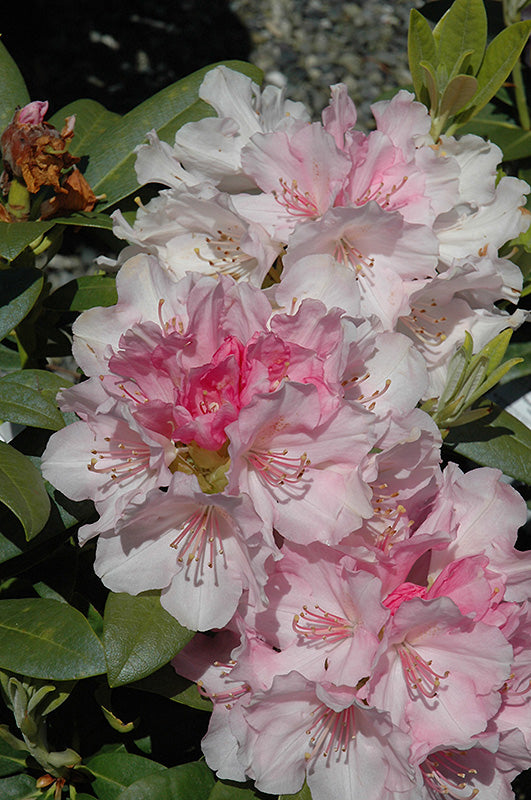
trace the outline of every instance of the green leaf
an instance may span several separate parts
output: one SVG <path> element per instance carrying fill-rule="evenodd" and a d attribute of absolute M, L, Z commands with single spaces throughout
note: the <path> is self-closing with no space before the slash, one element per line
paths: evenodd
<path fill-rule="evenodd" d="M 80 277 L 67 283 L 52 293 L 45 303 L 47 307 L 64 310 L 83 311 L 98 306 L 103 306 L 107 307 L 116 304 L 118 298 L 115 278 L 101 275 Z"/>
<path fill-rule="evenodd" d="M 32 308 L 37 300 L 42 289 L 44 281 L 42 276 L 37 270 L 29 269 L 9 269 L 0 271 L 0 296 L 2 304 L 0 308 L 0 341 L 23 320 Z"/>
<path fill-rule="evenodd" d="M 67 217 L 59 217 L 52 219 L 56 224 L 103 229 L 108 230 L 112 230 L 113 226 L 112 220 L 108 214 L 101 213 L 94 211 L 92 212 L 77 212 Z"/>
<path fill-rule="evenodd" d="M 30 97 L 23 78 L 15 62 L 8 52 L 4 45 L 0 41 L 0 74 L 3 78 L 0 82 L 0 131 L 4 130 L 10 122 L 15 112 L 17 106 L 24 106 L 30 102 Z"/>
<path fill-rule="evenodd" d="M 527 131 L 515 124 L 511 117 L 496 108 L 493 104 L 489 103 L 466 125 L 460 126 L 459 131 L 460 136 L 471 133 L 491 141 L 500 147 L 503 152 L 503 160 L 508 161 L 523 159 L 531 156 L 531 131 Z"/>
<path fill-rule="evenodd" d="M 244 785 L 230 781 L 223 781 L 217 780 L 207 800 L 257 800 L 258 796 L 254 789 Z"/>
<path fill-rule="evenodd" d="M 409 66 L 417 98 L 421 101 L 425 82 L 425 76 L 420 64 L 425 62 L 435 68 L 437 64 L 436 46 L 430 26 L 426 19 L 421 15 L 419 11 L 413 8 L 410 13 L 410 19 L 408 35 L 408 52 Z"/>
<path fill-rule="evenodd" d="M 98 208 L 105 209 L 138 189 L 138 182 L 134 168 L 136 157 L 135 148 L 146 140 L 146 133 L 154 128 L 164 140 L 172 143 L 176 130 L 187 122 L 196 120 L 213 113 L 211 107 L 199 99 L 198 91 L 205 74 L 216 65 L 210 65 L 165 88 L 120 118 L 105 114 L 101 107 L 92 105 L 90 110 L 95 114 L 95 121 L 90 123 L 90 112 L 83 116 L 83 123 L 80 137 L 75 134 L 70 151 L 76 155 L 88 155 L 89 159 L 87 168 L 84 174 L 96 195 L 106 194 L 106 199 Z M 237 61 L 227 61 L 226 66 L 244 73 L 261 83 L 261 72 L 254 66 Z M 60 112 L 61 116 L 72 109 L 71 105 Z"/>
<path fill-rule="evenodd" d="M 92 788 L 99 800 L 116 800 L 127 787 L 138 779 L 164 771 L 165 767 L 159 763 L 143 757 L 125 752 L 110 752 L 96 755 L 84 762 L 86 766 L 95 777 Z"/>
<path fill-rule="evenodd" d="M 104 615 L 104 643 L 109 685 L 113 687 L 125 684 L 145 677 L 169 661 L 195 634 L 182 626 L 161 606 L 159 593 L 145 593 L 135 596 L 123 593 L 116 594 L 111 592 L 107 600 Z"/>
<path fill-rule="evenodd" d="M 26 763 L 26 758 L 23 752 L 12 747 L 0 735 L 0 776 L 2 777 L 19 773 L 25 769 Z"/>
<path fill-rule="evenodd" d="M 21 366 L 20 354 L 18 349 L 12 349 L 0 343 L 0 371 L 5 374 L 20 370 Z"/>
<path fill-rule="evenodd" d="M 0 501 L 10 509 L 20 521 L 29 540 L 42 530 L 48 518 L 50 511 L 50 501 L 40 473 L 27 457 L 5 443 L 0 442 Z"/>
<path fill-rule="evenodd" d="M 103 648 L 84 616 L 71 606 L 54 600 L 38 598 L 0 600 L 0 668 L 32 677 L 50 680 L 75 680 L 102 673 L 106 670 Z"/>
<path fill-rule="evenodd" d="M 10 261 L 14 260 L 27 246 L 38 239 L 42 236 L 56 224 L 54 220 L 38 222 L 20 222 L 16 223 L 0 222 L 0 256 Z"/>
<path fill-rule="evenodd" d="M 207 800 L 215 784 L 215 780 L 210 770 L 204 762 L 192 762 L 178 766 L 136 781 L 120 794 L 118 800 L 171 800 Z M 113 800 L 113 798 L 102 798 L 102 800 Z"/>
<path fill-rule="evenodd" d="M 477 75 L 478 85 L 477 93 L 466 108 L 459 116 L 456 121 L 459 125 L 467 121 L 486 105 L 506 80 L 518 59 L 528 39 L 531 28 L 531 20 L 515 23 L 500 32 L 487 48 L 483 62 Z"/>
<path fill-rule="evenodd" d="M 63 126 L 66 118 L 75 115 L 75 121 L 74 136 L 68 149 L 73 155 L 84 156 L 91 152 L 104 135 L 121 119 L 120 115 L 110 111 L 101 104 L 91 99 L 84 98 L 75 101 L 57 111 L 50 119 L 50 123 L 60 130 Z"/>
<path fill-rule="evenodd" d="M 531 485 L 531 432 L 525 425 L 510 414 L 494 404 L 490 404 L 492 411 L 480 420 L 452 429 L 444 443 L 449 445 L 458 453 L 472 460 L 477 464 L 501 469 L 504 474 Z"/>
<path fill-rule="evenodd" d="M 4 800 L 25 800 L 28 796 L 35 797 L 36 782 L 35 778 L 25 774 L 17 775 L 0 779 L 0 797 Z"/>
<path fill-rule="evenodd" d="M 171 665 L 167 664 L 156 672 L 130 685 L 130 687 L 164 696 L 171 700 L 196 709 L 208 712 L 212 711 L 212 702 L 200 694 L 196 684 L 177 674 Z"/>
<path fill-rule="evenodd" d="M 26 369 L 16 373 L 12 373 L 2 379 L 6 383 L 27 386 L 40 394 L 47 400 L 55 404 L 57 393 L 62 389 L 70 387 L 72 383 L 62 376 L 48 370 L 32 369 Z"/>
<path fill-rule="evenodd" d="M 439 105 L 438 113 L 441 115 L 453 115 L 460 111 L 471 99 L 474 95 L 477 89 L 477 80 L 473 76 L 463 75 L 456 75 L 448 84 L 445 89 Z"/>
<path fill-rule="evenodd" d="M 484 6 L 483 0 L 455 0 L 436 26 L 433 32 L 433 36 L 437 45 L 437 51 L 439 63 L 445 66 L 450 76 L 456 65 L 458 68 L 466 53 L 470 53 L 469 62 L 471 73 L 475 75 L 479 69 L 482 61 L 487 41 L 487 17 Z"/>
<path fill-rule="evenodd" d="M 57 376 L 38 370 L 28 370 L 33 375 L 25 376 L 24 371 L 6 376 L 0 379 L 0 420 L 56 431 L 65 426 L 64 420 L 54 400 L 49 399 L 50 392 L 46 393 L 34 387 L 39 386 L 39 378 L 34 374 L 39 372 L 57 381 Z M 52 396 L 55 398 L 56 391 Z M 69 382 L 65 381 L 63 385 Z"/>
<path fill-rule="evenodd" d="M 301 790 L 297 793 L 293 795 L 281 795 L 278 800 L 312 800 L 311 794 L 309 789 L 306 783 L 305 783 Z"/>
<path fill-rule="evenodd" d="M 531 374 L 531 342 L 516 342 L 509 344 L 505 355 L 510 358 L 521 358 L 524 360 L 511 368 L 510 372 L 505 375 L 500 382 L 502 385 L 515 379 L 524 377 Z"/>

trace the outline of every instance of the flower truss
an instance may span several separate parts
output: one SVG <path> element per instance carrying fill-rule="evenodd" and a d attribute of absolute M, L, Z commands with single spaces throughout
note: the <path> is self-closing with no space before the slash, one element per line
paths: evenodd
<path fill-rule="evenodd" d="M 253 781 L 264 793 L 296 793 L 306 780 L 315 800 L 364 797 L 370 800 L 467 799 L 510 800 L 510 781 L 531 763 L 531 638 L 529 556 L 513 549 L 518 527 L 525 521 L 525 504 L 495 469 L 480 468 L 464 474 L 452 463 L 441 469 L 441 433 L 419 404 L 443 393 L 451 359 L 469 332 L 480 349 L 501 331 L 522 324 L 524 311 L 500 312 L 497 300 L 517 301 L 523 279 L 516 265 L 498 255 L 500 246 L 529 227 L 522 208 L 529 186 L 514 177 L 497 178 L 500 149 L 476 136 L 430 138 L 429 113 L 405 91 L 372 107 L 377 128 L 367 135 L 355 129 L 356 110 L 343 85 L 334 86 L 321 122 L 310 122 L 305 109 L 271 86 L 261 92 L 247 77 L 219 66 L 207 73 L 199 94 L 218 114 L 180 128 L 172 148 L 153 133 L 138 150 L 137 177 L 167 186 L 140 210 L 132 226 L 119 211 L 114 214 L 114 232 L 129 243 L 119 256 L 116 306 L 85 311 L 74 325 L 74 356 L 88 379 L 61 393 L 60 406 L 80 419 L 52 436 L 43 460 L 44 476 L 70 498 L 92 498 L 100 518 L 80 531 L 81 542 L 98 535 L 95 570 L 107 587 L 119 593 L 161 589 L 161 604 L 183 625 L 200 632 L 173 662 L 179 673 L 198 682 L 215 707 L 203 747 L 208 764 L 224 779 Z"/>

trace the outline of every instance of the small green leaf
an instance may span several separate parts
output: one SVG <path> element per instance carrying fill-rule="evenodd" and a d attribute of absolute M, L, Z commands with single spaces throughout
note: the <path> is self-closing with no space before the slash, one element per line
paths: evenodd
<path fill-rule="evenodd" d="M 505 81 L 519 58 L 531 32 L 531 20 L 516 23 L 500 32 L 487 48 L 483 62 L 477 75 L 478 89 L 475 95 L 456 120 L 456 124 L 461 124 L 468 121 L 489 102 Z"/>
<path fill-rule="evenodd" d="M 35 797 L 36 785 L 35 778 L 25 774 L 20 774 L 0 779 L 0 797 L 4 800 L 26 800 L 27 796 Z"/>
<path fill-rule="evenodd" d="M 22 321 L 33 307 L 38 298 L 44 283 L 42 275 L 35 269 L 7 269 L 0 271 L 0 301 L 2 305 L 0 309 L 0 341 Z"/>
<path fill-rule="evenodd" d="M 21 522 L 28 540 L 32 538 L 43 529 L 50 512 L 50 501 L 40 473 L 27 457 L 5 443 L 0 442 L 0 501 L 10 509 Z"/>
<path fill-rule="evenodd" d="M 0 372 L 7 374 L 21 369 L 21 364 L 19 349 L 12 349 L 3 344 L 0 344 Z"/>
<path fill-rule="evenodd" d="M 117 303 L 116 278 L 100 275 L 84 276 L 68 282 L 51 294 L 44 304 L 48 307 L 63 310 L 82 311 L 99 306 L 109 307 Z"/>
<path fill-rule="evenodd" d="M 439 101 L 439 93 L 435 73 L 432 66 L 427 62 L 423 61 L 419 63 L 423 72 L 424 82 L 428 94 L 430 105 L 430 113 L 435 113 L 438 107 Z"/>
<path fill-rule="evenodd" d="M 104 615 L 104 642 L 108 673 L 109 685 L 113 687 L 125 684 L 145 677 L 169 661 L 195 634 L 182 626 L 161 606 L 159 593 L 151 592 L 133 596 L 123 593 L 116 594 L 111 592 L 107 600 Z"/>
<path fill-rule="evenodd" d="M 484 6 L 483 0 L 454 0 L 451 6 L 438 23 L 433 32 L 433 36 L 437 45 L 438 62 L 447 68 L 448 75 L 452 74 L 454 67 L 459 66 L 465 54 L 470 54 L 469 61 L 471 73 L 475 75 L 479 69 L 483 58 L 487 41 L 487 18 Z"/>
<path fill-rule="evenodd" d="M 14 748 L 0 736 L 0 776 L 2 777 L 22 772 L 25 768 L 26 764 L 26 758 L 22 751 Z"/>
<path fill-rule="evenodd" d="M 492 411 L 480 420 L 452 429 L 444 442 L 457 452 L 478 464 L 501 469 L 504 474 L 531 485 L 531 432 L 525 425 L 510 414 L 494 404 L 490 404 Z"/>
<path fill-rule="evenodd" d="M 92 212 L 77 212 L 67 217 L 56 217 L 53 221 L 57 224 L 80 227 L 98 228 L 112 231 L 113 225 L 112 219 L 106 214 L 94 211 Z"/>
<path fill-rule="evenodd" d="M 312 800 L 311 794 L 309 789 L 306 783 L 305 783 L 301 790 L 297 793 L 293 795 L 281 795 L 278 800 Z"/>
<path fill-rule="evenodd" d="M 439 105 L 438 113 L 442 116 L 449 116 L 457 113 L 469 102 L 476 92 L 478 84 L 476 78 L 466 75 L 456 75 L 448 84 L 445 89 Z"/>
<path fill-rule="evenodd" d="M 55 225 L 55 220 L 51 220 L 43 222 L 20 222 L 16 223 L 0 222 L 0 256 L 10 261 L 14 260 L 25 248 L 33 242 L 38 239 Z"/>
<path fill-rule="evenodd" d="M 31 677 L 62 681 L 75 680 L 103 673 L 105 669 L 104 651 L 101 644 L 83 615 L 71 606 L 49 599 L 27 599 L 0 600 L 0 668 Z"/>
<path fill-rule="evenodd" d="M 99 800 L 116 800 L 128 786 L 139 779 L 151 775 L 165 771 L 165 767 L 159 763 L 143 757 L 125 752 L 109 752 L 96 755 L 83 762 L 95 778 L 92 784 L 92 788 Z M 172 796 L 168 795 L 167 800 Z"/>
<path fill-rule="evenodd" d="M 420 65 L 423 61 L 435 68 L 437 64 L 436 47 L 432 32 L 429 24 L 419 11 L 413 8 L 410 13 L 410 19 L 408 35 L 408 52 L 409 66 L 417 98 L 423 102 L 423 88 L 425 84 L 425 75 Z"/>
<path fill-rule="evenodd" d="M 3 78 L 0 82 L 0 133 L 4 130 L 11 121 L 16 110 L 17 106 L 24 106 L 30 102 L 30 97 L 22 75 L 19 70 L 15 62 L 3 44 L 0 41 L 0 74 Z"/>
<path fill-rule="evenodd" d="M 204 762 L 192 762 L 178 766 L 136 781 L 120 794 L 118 800 L 170 800 L 209 800 L 209 796 L 215 784 L 215 780 L 211 771 Z M 113 800 L 113 798 L 102 798 L 102 800 Z"/>

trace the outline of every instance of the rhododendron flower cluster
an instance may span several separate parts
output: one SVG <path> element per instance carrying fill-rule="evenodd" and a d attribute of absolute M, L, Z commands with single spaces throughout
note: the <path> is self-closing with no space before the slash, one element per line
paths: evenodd
<path fill-rule="evenodd" d="M 503 329 L 521 324 L 523 311 L 501 312 L 494 302 L 517 299 L 522 279 L 517 267 L 497 253 L 502 244 L 528 227 L 522 207 L 528 185 L 512 177 L 495 178 L 500 150 L 475 136 L 430 138 L 428 112 L 405 91 L 373 107 L 377 128 L 367 135 L 355 129 L 356 111 L 343 86 L 335 86 L 321 122 L 310 122 L 305 109 L 271 86 L 261 92 L 247 77 L 219 66 L 206 74 L 200 95 L 219 115 L 184 125 L 171 148 L 152 132 L 138 151 L 137 169 L 140 182 L 156 181 L 169 187 L 140 209 L 132 226 L 116 211 L 114 232 L 129 242 L 118 261 L 116 306 L 85 311 L 74 324 L 74 356 L 88 379 L 61 393 L 60 406 L 80 419 L 51 436 L 42 467 L 49 481 L 72 499 L 92 498 L 100 519 L 80 529 L 80 543 L 98 535 L 95 570 L 107 587 L 117 592 L 161 591 L 161 603 L 181 624 L 199 632 L 173 662 L 179 674 L 194 680 L 214 703 L 211 725 L 202 745 L 208 765 L 223 779 L 254 780 L 258 789 L 274 794 L 296 793 L 306 780 L 315 800 L 362 797 L 377 800 L 414 800 L 440 797 L 510 799 L 512 777 L 531 765 L 531 641 L 529 556 L 514 549 L 517 530 L 526 518 L 524 502 L 495 469 L 481 468 L 464 474 L 454 463 L 441 468 L 441 432 L 418 404 L 443 390 L 449 361 L 468 331 L 480 348 Z"/>

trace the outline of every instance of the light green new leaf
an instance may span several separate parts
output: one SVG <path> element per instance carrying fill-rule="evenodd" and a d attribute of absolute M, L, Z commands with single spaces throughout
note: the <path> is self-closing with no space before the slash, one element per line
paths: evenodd
<path fill-rule="evenodd" d="M 24 370 L 17 373 L 12 373 L 0 379 L 0 420 L 52 430 L 58 430 L 64 426 L 64 420 L 56 405 L 55 397 L 60 388 L 70 385 L 68 381 L 63 380 L 56 375 L 42 370 Z"/>
<path fill-rule="evenodd" d="M 143 757 L 125 752 L 110 752 L 97 754 L 83 763 L 95 777 L 91 788 L 100 800 L 116 800 L 126 788 L 139 779 L 166 770 L 164 766 L 159 763 Z"/>
<path fill-rule="evenodd" d="M 29 269 L 8 269 L 0 271 L 0 301 L 2 305 L 0 309 L 0 341 L 22 321 L 32 308 L 40 294 L 44 282 L 42 276 L 37 270 Z"/>
<path fill-rule="evenodd" d="M 0 131 L 4 130 L 10 122 L 18 105 L 23 106 L 30 102 L 30 97 L 23 78 L 15 62 L 8 52 L 4 45 L 0 41 Z"/>
<path fill-rule="evenodd" d="M 461 124 L 470 119 L 488 103 L 505 81 L 519 58 L 531 32 L 531 20 L 516 23 L 501 31 L 489 45 L 480 69 L 477 75 L 478 89 L 474 97 L 465 109 L 458 117 L 456 123 Z"/>
<path fill-rule="evenodd" d="M 4 800 L 25 800 L 29 796 L 35 796 L 35 778 L 27 774 L 20 774 L 0 779 L 0 797 Z"/>
<path fill-rule="evenodd" d="M 161 606 L 159 593 L 149 592 L 134 596 L 124 593 L 115 594 L 111 592 L 107 600 L 104 615 L 104 642 L 109 684 L 113 687 L 128 683 L 145 677 L 158 669 L 172 658 L 195 634 L 183 627 L 167 612 Z"/>
<path fill-rule="evenodd" d="M 61 681 L 75 680 L 104 673 L 105 665 L 103 647 L 83 615 L 71 606 L 54 600 L 37 598 L 0 600 L 0 668 L 31 677 Z"/>
<path fill-rule="evenodd" d="M 471 99 L 474 95 L 477 89 L 477 80 L 473 76 L 465 75 L 456 75 L 448 84 L 445 89 L 439 105 L 438 113 L 442 116 L 445 115 L 453 115 L 459 112 Z"/>
<path fill-rule="evenodd" d="M 46 523 L 50 512 L 50 501 L 39 471 L 26 456 L 20 453 L 8 444 L 0 442 L 0 502 L 7 506 L 19 520 L 23 527 L 28 541 L 40 532 Z"/>
<path fill-rule="evenodd" d="M 211 792 L 215 784 L 215 780 L 211 771 L 204 762 L 192 762 L 178 766 L 136 781 L 119 795 L 118 800 L 170 800 L 208 800 Z M 106 797 L 101 800 L 108 800 Z"/>
<path fill-rule="evenodd" d="M 409 66 L 417 98 L 421 100 L 425 83 L 425 75 L 420 65 L 423 61 L 435 68 L 437 64 L 436 46 L 430 26 L 426 19 L 416 9 L 412 9 L 410 15 L 410 20 L 408 34 L 408 52 Z"/>
<path fill-rule="evenodd" d="M 475 75 L 479 69 L 482 61 L 487 41 L 487 18 L 484 6 L 483 0 L 455 0 L 451 6 L 438 23 L 433 32 L 433 36 L 437 45 L 438 63 L 445 66 L 450 77 L 454 69 L 459 67 L 465 54 L 470 53 L 469 60 L 471 74 Z"/>
<path fill-rule="evenodd" d="M 45 306 L 60 310 L 82 311 L 99 306 L 107 307 L 116 304 L 118 298 L 116 287 L 116 281 L 114 277 L 98 275 L 80 277 L 65 284 L 55 291 L 46 299 Z"/>
<path fill-rule="evenodd" d="M 451 429 L 445 443 L 451 446 L 455 451 L 482 466 L 487 466 L 501 469 L 504 474 L 531 485 L 531 430 L 524 424 L 510 414 L 494 404 L 490 404 L 492 412 L 478 421 Z"/>
<path fill-rule="evenodd" d="M 0 736 L 0 776 L 2 777 L 19 773 L 25 769 L 26 763 L 26 754 L 20 750 L 18 750 L 13 747 Z"/>
<path fill-rule="evenodd" d="M 27 246 L 41 237 L 57 223 L 53 220 L 38 222 L 20 222 L 16 223 L 0 222 L 0 256 L 10 261 L 14 260 Z"/>

